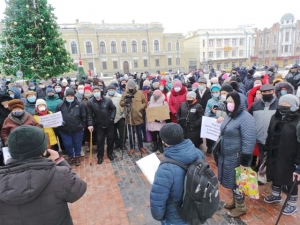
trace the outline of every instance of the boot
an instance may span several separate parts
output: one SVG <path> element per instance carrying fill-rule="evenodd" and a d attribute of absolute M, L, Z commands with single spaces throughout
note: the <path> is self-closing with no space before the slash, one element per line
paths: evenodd
<path fill-rule="evenodd" d="M 159 151 L 162 155 L 164 151 L 163 145 L 161 141 L 159 141 L 158 146 Z"/>
<path fill-rule="evenodd" d="M 295 213 L 298 209 L 297 204 L 298 195 L 291 195 L 289 198 L 287 203 L 283 211 L 283 214 L 286 215 L 291 215 Z M 297 189 L 297 186 L 296 187 Z"/>
<path fill-rule="evenodd" d="M 67 161 L 69 165 L 73 165 L 74 163 L 74 157 L 68 157 L 68 160 Z"/>
<path fill-rule="evenodd" d="M 238 195 L 236 195 L 235 198 L 235 208 L 231 210 L 229 216 L 233 218 L 236 218 L 246 214 L 246 208 L 244 196 Z"/>
<path fill-rule="evenodd" d="M 147 150 L 146 149 L 142 147 L 143 148 L 140 148 L 141 155 L 142 154 L 147 154 Z"/>
<path fill-rule="evenodd" d="M 76 166 L 80 166 L 81 164 L 80 158 L 81 157 L 77 156 L 75 158 L 75 164 Z"/>
<path fill-rule="evenodd" d="M 156 152 L 158 148 L 158 143 L 154 141 L 153 143 L 152 152 Z"/>
<path fill-rule="evenodd" d="M 281 192 L 281 187 L 279 187 L 272 185 L 272 194 L 269 196 L 264 198 L 264 201 L 267 203 L 273 203 L 280 202 L 282 201 Z"/>
<path fill-rule="evenodd" d="M 134 153 L 134 149 L 130 149 L 129 154 L 129 155 L 133 155 Z"/>
<path fill-rule="evenodd" d="M 231 202 L 225 203 L 224 208 L 230 210 L 235 208 L 235 201 L 234 194 L 233 194 Z"/>
<path fill-rule="evenodd" d="M 81 147 L 81 156 L 85 156 L 85 152 L 83 147 Z"/>

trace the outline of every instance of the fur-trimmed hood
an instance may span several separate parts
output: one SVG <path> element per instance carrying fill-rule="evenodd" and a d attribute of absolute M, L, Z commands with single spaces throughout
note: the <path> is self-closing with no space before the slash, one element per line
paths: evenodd
<path fill-rule="evenodd" d="M 280 82 L 276 84 L 275 87 L 275 93 L 277 98 L 279 99 L 281 97 L 280 92 L 282 88 L 286 88 L 287 90 L 287 94 L 294 94 L 294 88 L 290 83 L 286 82 Z"/>

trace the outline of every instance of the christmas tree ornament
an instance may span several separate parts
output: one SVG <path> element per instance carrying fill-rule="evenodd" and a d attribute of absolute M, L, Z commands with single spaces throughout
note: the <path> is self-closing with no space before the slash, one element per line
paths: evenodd
<path fill-rule="evenodd" d="M 50 56 L 52 54 L 48 52 L 47 54 Z"/>
<path fill-rule="evenodd" d="M 32 34 L 29 34 L 30 37 L 32 37 Z"/>
<path fill-rule="evenodd" d="M 62 63 L 63 66 L 66 64 Z"/>
<path fill-rule="evenodd" d="M 32 69 L 30 70 L 34 70 L 34 67 L 33 66 L 29 67 Z"/>
<path fill-rule="evenodd" d="M 52 24 L 51 28 L 53 29 L 54 27 Z"/>
<path fill-rule="evenodd" d="M 7 59 L 6 58 L 6 62 L 9 62 L 11 60 Z"/>
<path fill-rule="evenodd" d="M 42 19 L 39 20 L 42 22 L 44 22 L 44 20 Z"/>
<path fill-rule="evenodd" d="M 21 55 L 21 52 L 18 52 L 18 55 Z"/>
<path fill-rule="evenodd" d="M 20 69 L 16 72 L 16 76 L 19 77 L 23 77 L 23 73 Z"/>
<path fill-rule="evenodd" d="M 7 40 L 7 37 L 6 37 L 3 39 Z"/>
<path fill-rule="evenodd" d="M 49 77 L 49 74 L 46 74 L 46 77 Z"/>
<path fill-rule="evenodd" d="M 29 5 L 26 5 L 26 8 L 29 8 Z"/>
<path fill-rule="evenodd" d="M 42 40 L 45 40 L 45 37 L 42 37 Z"/>
<path fill-rule="evenodd" d="M 58 51 L 60 51 L 60 48 L 57 48 Z"/>
<path fill-rule="evenodd" d="M 15 22 L 14 21 L 14 25 L 17 25 L 19 23 Z"/>

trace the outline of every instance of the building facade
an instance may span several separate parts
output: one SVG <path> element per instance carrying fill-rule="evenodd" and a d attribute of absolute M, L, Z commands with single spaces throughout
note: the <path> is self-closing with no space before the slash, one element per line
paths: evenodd
<path fill-rule="evenodd" d="M 257 40 L 255 44 L 255 48 L 254 55 L 250 58 L 252 63 L 258 65 L 264 65 L 271 66 L 278 65 L 279 67 L 283 67 L 289 64 L 300 63 L 300 20 L 296 21 L 294 14 L 288 13 L 282 16 L 280 22 L 276 23 L 270 28 L 257 31 Z"/>
<path fill-rule="evenodd" d="M 247 26 L 242 26 L 236 29 L 200 29 L 193 32 L 189 32 L 186 36 L 184 40 L 184 51 L 186 54 L 186 58 L 189 69 L 203 68 L 204 69 L 214 68 L 218 70 L 223 69 L 229 69 L 233 67 L 240 66 L 244 66 L 249 64 L 248 58 L 252 53 L 254 45 L 255 34 L 255 30 L 251 24 Z"/>

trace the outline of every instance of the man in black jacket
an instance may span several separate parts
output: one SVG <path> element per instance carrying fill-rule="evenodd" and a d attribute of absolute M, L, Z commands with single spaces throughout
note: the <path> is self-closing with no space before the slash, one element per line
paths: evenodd
<path fill-rule="evenodd" d="M 202 77 L 201 76 L 198 80 L 198 90 L 196 90 L 196 95 L 197 101 L 202 107 L 204 110 L 206 107 L 207 102 L 211 97 L 211 93 L 209 88 L 207 88 L 207 82 L 206 78 Z"/>
<path fill-rule="evenodd" d="M 114 158 L 112 154 L 113 153 L 114 137 L 114 121 L 116 114 L 116 108 L 111 99 L 107 97 L 103 96 L 103 92 L 100 86 L 93 86 L 93 93 L 94 97 L 90 99 L 87 104 L 87 116 L 88 128 L 91 133 L 94 129 L 95 124 L 97 128 L 97 149 L 98 153 L 97 156 L 98 160 L 98 164 L 102 164 L 103 160 L 104 152 L 105 136 L 107 136 L 107 155 L 111 162 Z"/>
<path fill-rule="evenodd" d="M 81 150 L 83 135 L 84 128 L 86 127 L 86 110 L 83 104 L 80 103 L 75 97 L 75 92 L 70 88 L 66 90 L 66 97 L 63 102 L 58 105 L 56 109 L 56 112 L 62 111 L 61 112 L 63 120 L 63 124 L 58 129 L 62 139 L 63 143 L 68 154 L 68 162 L 72 165 L 74 162 L 74 151 L 75 153 L 75 165 L 77 166 L 81 165 L 80 158 L 81 154 Z"/>

